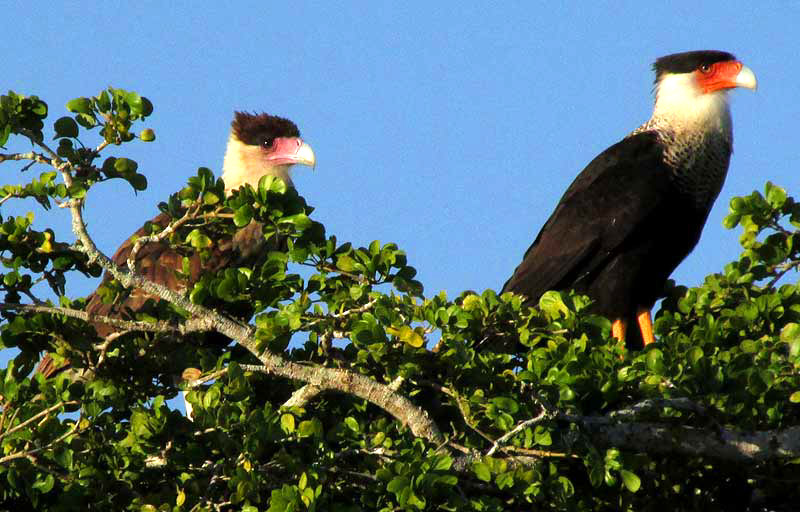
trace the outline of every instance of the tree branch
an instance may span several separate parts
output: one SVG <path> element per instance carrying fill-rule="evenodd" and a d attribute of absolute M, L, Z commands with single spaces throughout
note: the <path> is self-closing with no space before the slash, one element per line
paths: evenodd
<path fill-rule="evenodd" d="M 82 418 L 78 418 L 74 423 L 64 434 L 44 445 L 31 450 L 27 450 L 10 454 L 1 458 L 0 459 L 0 464 L 3 464 L 12 460 L 23 458 L 31 458 L 37 453 L 44 451 L 60 443 L 70 436 L 83 431 L 88 427 L 81 429 L 80 424 Z"/>
<path fill-rule="evenodd" d="M 200 319 L 190 319 L 184 324 L 180 324 L 164 321 L 153 322 L 126 320 L 115 317 L 99 315 L 90 315 L 85 311 L 68 308 L 38 305 L 7 303 L 0 303 L 0 310 L 8 310 L 25 311 L 67 316 L 95 324 L 104 324 L 130 331 L 187 334 L 197 332 L 205 332 L 214 330 L 213 325 Z"/>
<path fill-rule="evenodd" d="M 398 392 L 365 376 L 345 370 L 321 367 L 310 367 L 291 362 L 260 347 L 253 327 L 213 310 L 194 303 L 175 291 L 120 268 L 98 249 L 86 230 L 80 200 L 70 200 L 69 206 L 72 217 L 72 228 L 81 244 L 79 250 L 85 253 L 91 261 L 96 261 L 126 287 L 137 287 L 148 293 L 158 296 L 186 310 L 196 317 L 208 319 L 217 331 L 238 342 L 259 358 L 269 373 L 291 379 L 299 380 L 323 389 L 335 390 L 355 395 L 385 410 L 403 424 L 409 427 L 414 435 L 438 444 L 443 443 L 443 436 L 428 414 Z M 67 171 L 60 169 L 65 181 L 71 182 L 71 177 Z"/>
<path fill-rule="evenodd" d="M 335 390 L 355 395 L 383 409 L 409 428 L 414 435 L 438 444 L 444 443 L 444 439 L 438 428 L 425 411 L 417 407 L 402 394 L 365 376 L 345 370 L 321 367 L 309 367 L 292 362 L 259 347 L 253 327 L 216 311 L 193 303 L 181 294 L 120 267 L 99 250 L 87 231 L 82 209 L 83 198 L 74 198 L 60 205 L 69 208 L 72 220 L 72 229 L 79 242 L 78 250 L 87 255 L 89 263 L 96 262 L 115 277 L 123 286 L 139 288 L 150 294 L 155 295 L 184 309 L 196 317 L 207 319 L 219 333 L 235 340 L 259 358 L 268 372 L 275 375 L 302 381 L 322 389 Z M 50 160 L 43 159 L 60 173 L 67 187 L 71 187 L 73 183 L 69 162 L 63 160 L 43 142 L 27 131 L 22 131 L 32 142 L 41 148 Z"/>
<path fill-rule="evenodd" d="M 70 405 L 76 405 L 80 402 L 72 400 L 74 401 L 60 402 L 48 408 L 43 410 L 16 426 L 11 428 L 4 432 L 0 432 L 0 440 L 9 435 L 17 431 L 26 427 L 32 423 L 37 421 L 41 418 L 47 416 L 51 413 L 63 407 Z"/>
<path fill-rule="evenodd" d="M 758 431 L 749 433 L 728 429 L 709 430 L 686 426 L 643 422 L 631 423 L 618 423 L 607 417 L 587 417 L 561 416 L 562 419 L 581 424 L 587 431 L 594 442 L 601 446 L 610 446 L 649 453 L 678 454 L 707 457 L 736 462 L 755 463 L 778 458 L 793 458 L 800 457 L 800 427 L 790 427 L 782 430 Z"/>
<path fill-rule="evenodd" d="M 26 153 L 0 154 L 0 163 L 7 161 L 14 161 L 29 160 L 33 162 L 49 165 L 52 161 L 45 157 L 41 154 L 34 152 L 28 152 Z"/>

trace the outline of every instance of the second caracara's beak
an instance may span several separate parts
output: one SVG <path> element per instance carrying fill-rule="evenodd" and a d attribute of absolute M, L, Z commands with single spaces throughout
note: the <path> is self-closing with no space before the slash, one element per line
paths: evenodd
<path fill-rule="evenodd" d="M 296 137 L 280 137 L 275 139 L 271 148 L 266 158 L 270 163 L 277 164 L 299 164 L 309 166 L 313 168 L 315 165 L 315 156 L 311 147 L 301 139 Z"/>
<path fill-rule="evenodd" d="M 755 90 L 757 89 L 757 80 L 755 75 L 751 69 L 743 65 L 742 67 L 738 74 L 737 74 L 735 82 L 738 87 L 743 87 Z"/>
<path fill-rule="evenodd" d="M 715 63 L 707 68 L 696 71 L 697 80 L 704 93 L 710 93 L 719 90 L 730 89 L 739 87 L 743 87 L 755 90 L 757 86 L 757 81 L 755 75 L 751 69 L 745 66 L 741 62 L 730 60 Z"/>

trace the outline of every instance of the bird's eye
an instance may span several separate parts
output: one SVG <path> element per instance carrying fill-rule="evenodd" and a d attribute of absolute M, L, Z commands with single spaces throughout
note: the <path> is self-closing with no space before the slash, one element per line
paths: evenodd
<path fill-rule="evenodd" d="M 262 142 L 262 146 L 266 148 L 268 148 L 272 146 L 274 142 L 274 138 L 267 138 Z"/>
<path fill-rule="evenodd" d="M 707 64 L 702 64 L 699 69 L 702 73 L 706 74 L 710 72 L 712 68 L 712 66 Z"/>

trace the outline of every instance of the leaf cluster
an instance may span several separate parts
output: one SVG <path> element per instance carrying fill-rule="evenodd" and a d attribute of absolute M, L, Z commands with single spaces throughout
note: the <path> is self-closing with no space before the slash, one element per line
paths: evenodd
<path fill-rule="evenodd" d="M 6 269 L 2 285 L 6 297 L 0 344 L 17 350 L 0 377 L 0 498 L 5 506 L 32 506 L 42 510 L 89 508 L 148 510 L 658 510 L 665 501 L 674 509 L 758 509 L 796 501 L 799 475 L 792 451 L 731 460 L 717 443 L 729 432 L 789 432 L 800 425 L 800 293 L 797 283 L 800 208 L 784 189 L 768 182 L 765 193 L 732 200 L 726 226 L 742 228 L 742 255 L 694 289 L 671 285 L 656 317 L 657 343 L 640 351 L 627 350 L 611 337 L 609 320 L 593 314 L 588 298 L 568 292 L 546 292 L 535 308 L 524 307 L 521 297 L 493 292 L 426 295 L 405 252 L 395 244 L 376 241 L 360 248 L 327 234 L 304 199 L 282 181 L 268 176 L 227 196 L 223 182 L 201 167 L 183 189 L 158 206 L 168 221 L 147 225 L 140 249 L 161 242 L 182 258 L 178 273 L 191 304 L 212 308 L 236 322 L 250 322 L 253 342 L 227 339 L 216 330 L 188 330 L 197 315 L 169 300 L 155 299 L 125 318 L 133 323 L 121 335 L 101 339 L 86 321 L 66 311 L 81 311 L 84 301 L 65 297 L 63 284 L 72 271 L 99 274 L 80 246 L 64 246 L 49 226 L 34 231 L 34 213 L 0 223 L 0 256 Z M 110 88 L 93 97 L 73 100 L 53 127 L 60 148 L 27 161 L 50 167 L 39 179 L 16 189 L 2 189 L 10 201 L 33 195 L 42 203 L 81 199 L 99 181 L 121 177 L 137 190 L 147 185 L 133 161 L 119 155 L 94 164 L 107 146 L 132 142 L 135 123 L 146 119 L 153 105 L 135 93 Z M 0 132 L 41 142 L 47 108 L 38 99 L 9 94 L 4 100 Z M 196 261 L 213 261 L 225 244 L 239 243 L 246 236 L 260 242 L 255 255 L 194 276 Z M 78 371 L 47 379 L 30 371 L 42 350 L 71 361 Z M 399 410 L 382 397 L 346 392 L 362 377 L 380 386 L 377 391 L 408 400 Z M 313 378 L 288 378 L 263 362 L 276 356 L 283 367 L 313 369 Z M 131 292 L 121 282 L 108 280 L 97 293 L 112 302 Z M 432 420 L 439 432 L 416 436 L 408 425 L 422 417 Z M 708 433 L 709 446 L 685 447 L 679 439 L 688 432 Z M 189 420 L 169 400 L 185 389 L 194 413 Z M 40 300 L 37 284 L 53 281 L 56 301 Z M 672 434 L 670 443 L 646 442 L 655 427 Z M 77 140 L 98 127 L 99 145 L 89 149 Z M 623 438 L 605 435 L 599 425 L 632 433 Z M 35 303 L 61 309 L 61 313 L 22 308 Z M 171 378 L 188 367 L 194 370 L 189 382 Z M 336 370 L 345 382 L 329 382 L 327 370 Z"/>

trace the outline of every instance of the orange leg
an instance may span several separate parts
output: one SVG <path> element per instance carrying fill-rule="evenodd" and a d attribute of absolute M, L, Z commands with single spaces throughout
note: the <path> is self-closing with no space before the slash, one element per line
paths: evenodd
<path fill-rule="evenodd" d="M 625 337 L 627 325 L 625 321 L 621 319 L 617 319 L 612 322 L 612 336 L 621 342 L 625 342 Z"/>
<path fill-rule="evenodd" d="M 654 336 L 652 320 L 651 318 L 649 309 L 640 309 L 637 313 L 637 319 L 640 329 L 643 341 L 645 346 L 656 341 Z"/>

